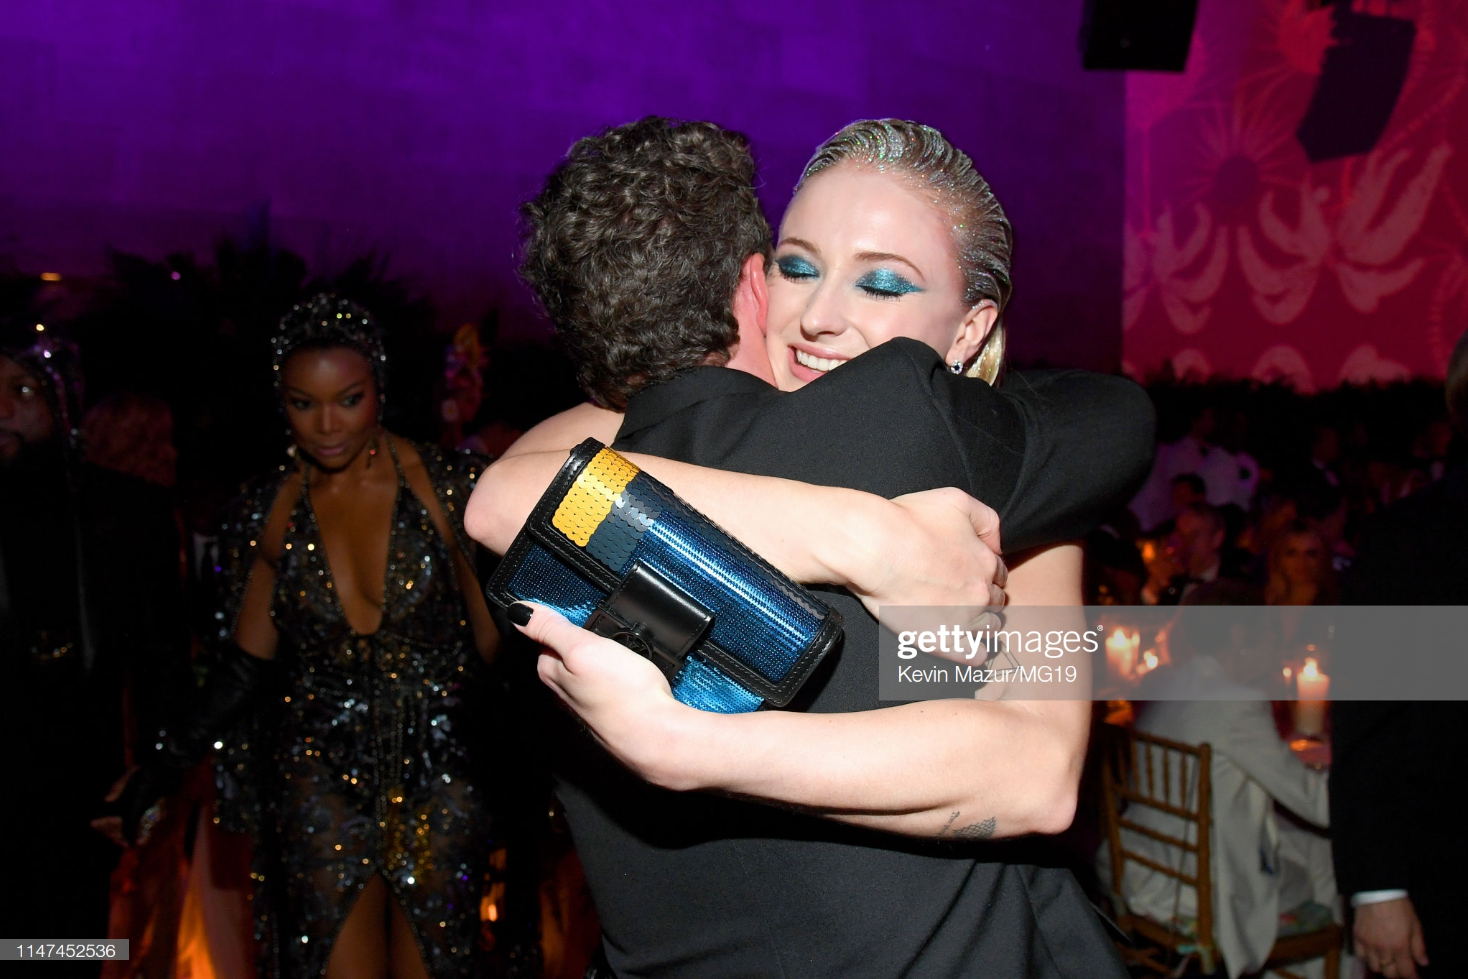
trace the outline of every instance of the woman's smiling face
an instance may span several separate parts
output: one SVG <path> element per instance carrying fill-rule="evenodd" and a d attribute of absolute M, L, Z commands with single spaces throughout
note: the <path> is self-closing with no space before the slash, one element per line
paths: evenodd
<path fill-rule="evenodd" d="M 948 361 L 971 359 L 998 315 L 989 301 L 972 308 L 964 301 L 965 281 L 956 259 L 949 215 L 920 195 L 917 186 L 906 177 L 846 163 L 812 176 L 795 196 L 785 214 L 770 274 L 766 345 L 778 388 L 793 390 L 866 351 L 895 337 L 909 337 L 929 345 Z"/>

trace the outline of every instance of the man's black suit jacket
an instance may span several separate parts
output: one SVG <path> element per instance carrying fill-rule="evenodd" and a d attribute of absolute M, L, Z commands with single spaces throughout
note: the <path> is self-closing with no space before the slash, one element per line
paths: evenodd
<path fill-rule="evenodd" d="M 1332 710 L 1333 761 L 1330 776 L 1331 831 L 1338 889 L 1345 897 L 1364 891 L 1406 888 L 1422 922 L 1433 976 L 1468 976 L 1468 945 L 1462 937 L 1468 902 L 1468 836 L 1461 823 L 1468 806 L 1468 705 L 1457 702 L 1340 702 Z M 1464 467 L 1384 511 L 1370 523 L 1343 593 L 1344 605 L 1468 605 L 1468 467 Z M 1380 657 L 1389 668 L 1389 623 L 1384 623 Z M 1442 649 L 1443 657 L 1462 657 L 1465 647 Z"/>
<path fill-rule="evenodd" d="M 694 793 L 668 793 L 635 779 L 577 732 L 562 732 L 556 783 L 602 920 L 609 963 L 622 979 L 805 977 L 884 977 L 1031 976 L 1040 979 L 1101 979 L 1124 974 L 1106 935 L 1072 875 L 1023 843 L 961 846 L 880 834 L 779 809 Z M 1002 397 L 980 382 L 950 376 L 934 351 L 914 341 L 895 339 L 786 396 L 740 371 L 700 367 L 632 398 L 616 447 L 714 467 L 854 488 L 889 497 L 939 486 L 960 486 L 1000 511 L 1006 550 L 1081 537 L 1110 509 L 1127 501 L 1150 468 L 1154 417 L 1145 393 L 1126 380 L 1076 372 L 1011 377 Z M 832 590 L 823 595 L 846 619 L 845 646 L 808 685 L 798 709 L 827 712 L 877 710 L 876 624 L 853 596 Z"/>

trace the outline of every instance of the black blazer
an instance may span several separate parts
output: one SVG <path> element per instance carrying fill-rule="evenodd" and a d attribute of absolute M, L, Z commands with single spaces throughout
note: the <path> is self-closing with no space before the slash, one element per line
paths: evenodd
<path fill-rule="evenodd" d="M 1333 848 L 1338 890 L 1347 897 L 1361 891 L 1406 888 L 1423 923 L 1435 975 L 1458 975 L 1447 962 L 1462 962 L 1462 914 L 1468 910 L 1468 839 L 1461 822 L 1468 805 L 1468 705 L 1458 702 L 1341 702 L 1332 706 L 1333 759 L 1329 782 Z M 1468 605 L 1468 468 L 1462 468 L 1382 512 L 1369 523 L 1357 558 L 1343 590 L 1343 605 Z M 1443 656 L 1463 656 L 1465 649 L 1443 649 Z"/>
<path fill-rule="evenodd" d="M 557 784 L 602 922 L 610 965 L 622 978 L 827 976 L 932 979 L 971 975 L 1028 976 L 1043 979 L 1118 979 L 1126 973 L 1073 876 L 1027 842 L 962 847 L 881 834 L 770 807 L 692 793 L 672 794 L 635 780 L 582 737 L 569 744 L 556 765 Z M 1150 468 L 1154 417 L 1145 393 L 1126 380 L 1072 371 L 1010 377 L 1003 395 L 981 382 L 952 376 L 932 350 L 914 341 L 894 339 L 796 392 L 784 395 L 749 375 L 721 368 L 697 368 L 632 398 L 616 447 L 708 466 L 864 490 L 888 497 L 941 486 L 960 487 L 999 510 L 1006 550 L 1083 536 L 1106 511 L 1128 500 Z M 845 647 L 808 684 L 798 709 L 831 712 L 877 709 L 877 624 L 850 594 L 827 590 L 824 596 L 846 618 Z"/>

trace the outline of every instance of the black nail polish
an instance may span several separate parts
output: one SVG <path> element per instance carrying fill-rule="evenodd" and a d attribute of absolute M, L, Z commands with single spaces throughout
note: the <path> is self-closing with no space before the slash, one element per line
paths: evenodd
<path fill-rule="evenodd" d="M 528 624 L 533 616 L 534 612 L 533 608 L 526 604 L 517 602 L 509 606 L 506 613 L 510 621 L 518 626 L 524 626 Z"/>

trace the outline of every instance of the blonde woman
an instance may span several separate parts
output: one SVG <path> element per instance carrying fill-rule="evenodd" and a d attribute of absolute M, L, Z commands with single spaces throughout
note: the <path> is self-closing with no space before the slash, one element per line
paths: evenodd
<path fill-rule="evenodd" d="M 845 649 L 799 710 L 723 716 L 685 709 L 652 665 L 542 609 L 512 606 L 511 619 L 544 646 L 539 676 L 588 726 L 598 745 L 572 731 L 554 737 L 558 785 L 601 917 L 608 963 L 615 976 L 940 975 L 1123 976 L 1109 944 L 1070 874 L 986 850 L 982 841 L 1064 830 L 1072 816 L 1090 704 L 951 701 L 884 707 L 876 695 L 876 621 L 862 609 L 882 604 L 985 605 L 1004 576 L 964 551 L 997 510 L 1007 547 L 1037 549 L 1008 579 L 1011 602 L 1079 605 L 1080 551 L 1068 542 L 1139 483 L 1151 458 L 1151 408 L 1127 382 L 1078 373 L 1014 378 L 998 391 L 1011 232 L 997 201 L 968 158 L 930 128 L 893 120 L 853 124 L 822 146 L 805 173 L 773 249 L 753 195 L 747 143 L 718 127 L 648 119 L 581 141 L 526 210 L 530 225 L 525 272 L 577 359 L 583 386 L 598 401 L 532 433 L 482 480 L 465 519 L 472 535 L 502 551 L 572 443 L 599 434 L 797 579 L 849 587 L 825 596 L 846 618 Z"/>

